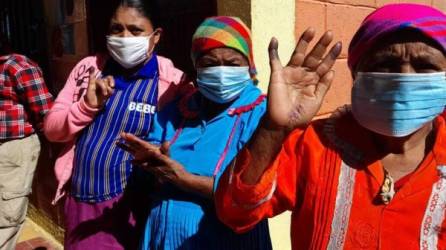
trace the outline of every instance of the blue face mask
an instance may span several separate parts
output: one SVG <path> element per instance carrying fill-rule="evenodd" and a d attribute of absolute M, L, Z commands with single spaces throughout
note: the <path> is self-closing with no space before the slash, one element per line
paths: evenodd
<path fill-rule="evenodd" d="M 432 73 L 416 73 L 412 74 L 394 73 L 371 73 L 359 72 L 352 89 L 352 113 L 359 124 L 368 129 L 379 134 L 394 137 L 402 137 L 413 133 L 432 120 L 444 110 L 446 103 L 446 72 Z"/>
<path fill-rule="evenodd" d="M 201 94 L 210 100 L 217 103 L 227 103 L 237 98 L 241 93 L 251 82 L 251 78 L 249 72 L 249 67 L 216 66 L 216 67 L 197 68 L 197 78 L 198 88 Z"/>

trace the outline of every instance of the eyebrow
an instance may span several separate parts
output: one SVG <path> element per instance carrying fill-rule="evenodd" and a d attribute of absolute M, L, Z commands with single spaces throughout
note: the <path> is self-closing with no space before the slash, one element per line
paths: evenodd
<path fill-rule="evenodd" d="M 224 60 L 227 62 L 239 62 L 243 61 L 243 59 L 239 57 L 234 56 L 234 57 L 225 58 Z"/>
<path fill-rule="evenodd" d="M 123 25 L 115 20 L 111 20 L 110 25 L 111 26 L 117 25 L 121 25 L 121 26 Z"/>
<path fill-rule="evenodd" d="M 377 60 L 383 58 L 400 58 L 400 53 L 397 53 L 396 51 L 388 49 L 380 51 L 374 53 L 369 57 L 372 59 Z"/>
<path fill-rule="evenodd" d="M 119 25 L 124 26 L 130 28 L 134 28 L 143 29 L 142 26 L 142 24 L 124 24 L 120 22 L 115 19 L 112 19 L 110 25 L 110 26 L 115 25 Z"/>
<path fill-rule="evenodd" d="M 398 53 L 393 50 L 384 50 L 378 52 L 371 55 L 371 59 L 377 60 L 381 61 L 383 57 L 384 58 L 388 59 L 391 58 L 396 59 L 400 59 L 401 57 L 400 53 Z M 436 58 L 440 56 L 443 56 L 443 54 L 436 53 L 432 51 L 426 50 L 421 50 L 423 51 L 418 51 L 415 55 L 411 55 L 412 58 L 421 59 L 428 59 L 430 62 L 433 57 Z"/>
<path fill-rule="evenodd" d="M 436 53 L 427 51 L 423 51 L 421 52 L 416 55 L 414 55 L 414 58 L 419 59 L 425 59 L 431 61 L 432 61 L 432 58 L 436 58 L 440 56 L 443 56 L 443 54 Z"/>
<path fill-rule="evenodd" d="M 214 56 L 206 54 L 202 56 L 201 59 L 212 60 L 213 61 L 217 61 L 217 60 Z"/>
<path fill-rule="evenodd" d="M 133 24 L 131 24 L 126 26 L 128 27 L 126 28 L 131 29 L 135 29 L 144 30 L 144 28 L 140 26 Z"/>

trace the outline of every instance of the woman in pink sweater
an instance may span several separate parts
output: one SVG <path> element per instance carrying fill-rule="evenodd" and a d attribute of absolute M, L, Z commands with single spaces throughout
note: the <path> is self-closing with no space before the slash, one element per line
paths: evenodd
<path fill-rule="evenodd" d="M 107 39 L 107 48 L 110 55 L 98 55 L 85 58 L 78 63 L 69 75 L 66 85 L 59 94 L 52 109 L 45 118 L 44 127 L 47 138 L 52 141 L 67 143 L 56 163 L 55 172 L 59 183 L 54 203 L 67 193 L 65 204 L 65 222 L 66 226 L 65 249 L 135 249 L 140 236 L 136 224 L 133 202 L 136 195 L 127 187 L 138 173 L 132 169 L 130 154 L 115 146 L 121 132 L 127 132 L 146 137 L 150 129 L 152 117 L 157 110 L 176 96 L 183 79 L 183 73 L 174 67 L 170 60 L 156 55 L 153 51 L 160 38 L 161 30 L 157 25 L 156 7 L 153 1 L 131 0 L 118 0 L 109 2 L 113 5 L 114 14 L 110 21 L 109 32 Z"/>

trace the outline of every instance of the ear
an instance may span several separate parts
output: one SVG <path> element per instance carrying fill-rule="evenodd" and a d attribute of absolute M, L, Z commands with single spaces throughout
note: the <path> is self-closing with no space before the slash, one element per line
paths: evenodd
<path fill-rule="evenodd" d="M 163 32 L 162 28 L 159 28 L 155 29 L 155 30 L 153 34 L 153 44 L 156 46 L 159 42 L 161 38 L 161 36 Z"/>
<path fill-rule="evenodd" d="M 150 47 L 148 52 L 148 56 L 152 56 L 151 55 L 155 49 L 156 45 L 158 44 L 161 38 L 162 30 L 161 28 L 160 28 L 155 29 L 155 30 L 150 38 Z"/>

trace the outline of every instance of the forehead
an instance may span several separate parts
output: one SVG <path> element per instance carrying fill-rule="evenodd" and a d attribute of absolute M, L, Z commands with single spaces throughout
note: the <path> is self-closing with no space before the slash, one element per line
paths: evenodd
<path fill-rule="evenodd" d="M 130 23 L 137 25 L 139 24 L 142 25 L 151 25 L 151 24 L 150 20 L 143 15 L 135 8 L 120 6 L 116 11 L 113 16 L 112 20 L 116 22 L 120 22 L 129 24 Z"/>
<path fill-rule="evenodd" d="M 369 57 L 373 58 L 385 56 L 402 57 L 400 58 L 414 57 L 435 56 L 436 58 L 440 58 L 444 57 L 443 51 L 435 46 L 431 44 L 425 42 L 419 41 L 403 41 L 387 44 L 386 45 L 375 49 L 370 53 Z"/>
<path fill-rule="evenodd" d="M 215 57 L 219 58 L 226 57 L 237 57 L 244 58 L 244 55 L 242 54 L 238 51 L 234 49 L 225 47 L 223 48 L 215 48 L 205 52 L 202 57 Z"/>
<path fill-rule="evenodd" d="M 422 57 L 431 56 L 437 59 L 442 59 L 446 60 L 445 56 L 445 52 L 441 45 L 432 39 L 417 31 L 413 30 L 403 30 L 401 31 L 395 32 L 383 38 L 365 53 L 359 61 L 356 71 L 360 71 L 361 67 L 373 60 L 387 56 L 399 57 L 408 56 Z"/>
<path fill-rule="evenodd" d="M 371 52 L 384 49 L 393 46 L 401 44 L 414 44 L 416 43 L 420 45 L 422 44 L 427 45 L 423 47 L 426 48 L 431 47 L 443 52 L 442 46 L 440 45 L 433 39 L 428 37 L 422 33 L 418 31 L 408 29 L 410 30 L 403 30 L 392 33 L 384 37 L 372 48 Z"/>

